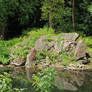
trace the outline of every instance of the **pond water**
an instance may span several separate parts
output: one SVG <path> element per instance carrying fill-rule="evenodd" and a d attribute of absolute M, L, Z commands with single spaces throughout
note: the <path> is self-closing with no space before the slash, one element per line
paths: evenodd
<path fill-rule="evenodd" d="M 51 92 L 92 92 L 92 70 L 84 71 L 73 71 L 59 70 L 57 69 L 58 74 L 55 79 L 54 84 L 55 87 L 52 89 L 51 88 Z M 31 69 L 25 69 L 24 67 L 22 68 L 16 68 L 10 69 L 7 71 L 8 70 L 3 70 L 9 72 L 11 75 L 13 79 L 13 86 L 19 88 L 25 88 L 24 92 L 35 92 L 35 90 L 32 85 L 31 83 L 32 75 L 31 77 L 32 73 L 30 70 Z M 2 72 L 1 70 L 0 72 Z M 40 92 L 39 90 L 38 92 Z"/>

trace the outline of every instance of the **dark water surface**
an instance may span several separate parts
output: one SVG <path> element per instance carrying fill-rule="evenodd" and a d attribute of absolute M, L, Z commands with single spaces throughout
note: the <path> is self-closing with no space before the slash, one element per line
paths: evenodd
<path fill-rule="evenodd" d="M 84 71 L 73 71 L 59 70 L 58 72 L 58 76 L 56 76 L 54 84 L 55 87 L 52 89 L 51 88 L 51 92 L 92 92 L 92 70 Z M 26 70 L 23 68 L 13 68 L 15 69 L 11 69 L 8 71 L 11 75 L 13 79 L 13 86 L 19 88 L 27 88 L 23 91 L 26 92 L 35 92 L 35 90 L 32 85 L 31 82 L 31 74 L 32 76 L 30 69 L 26 69 Z"/>

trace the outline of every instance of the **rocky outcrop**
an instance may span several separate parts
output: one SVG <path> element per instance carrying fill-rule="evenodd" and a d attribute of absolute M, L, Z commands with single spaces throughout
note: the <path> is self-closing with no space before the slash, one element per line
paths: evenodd
<path fill-rule="evenodd" d="M 45 41 L 47 38 L 47 41 L 49 36 L 48 35 L 42 36 L 35 42 L 35 48 L 36 50 L 40 50 L 40 51 L 44 50 L 44 49 L 49 51 L 50 52 L 54 54 L 59 53 L 60 53 L 62 48 L 64 49 L 62 50 L 68 51 L 74 48 L 75 48 L 76 43 L 75 42 L 79 36 L 79 34 L 75 33 L 64 33 L 66 34 L 62 34 L 60 37 L 56 36 L 53 36 L 49 37 L 53 40 L 49 42 L 49 40 L 47 45 Z M 60 40 L 60 41 L 57 40 L 61 39 Z"/>
<path fill-rule="evenodd" d="M 54 55 L 55 54 L 59 54 L 65 52 L 69 55 L 72 51 L 74 54 L 73 59 L 84 64 L 87 64 L 88 62 L 88 60 L 86 55 L 87 51 L 86 53 L 86 48 L 82 40 L 80 40 L 77 44 L 76 40 L 79 38 L 79 34 L 75 33 L 64 33 L 60 36 L 53 36 L 45 35 L 40 37 L 35 43 L 35 45 L 31 52 L 27 55 L 27 59 L 26 60 L 28 66 L 29 64 L 29 66 L 33 64 L 31 63 L 33 63 L 36 56 L 36 52 L 39 52 L 37 51 L 42 52 L 44 50 L 45 50 L 49 53 Z M 62 61 L 62 58 L 60 57 L 58 57 L 57 61 L 60 60 L 58 61 Z M 44 61 L 42 60 L 46 61 L 46 58 L 41 58 L 43 59 L 39 61 Z M 41 62 L 42 64 L 44 63 L 42 62 Z M 48 59 L 49 61 L 49 58 Z"/>

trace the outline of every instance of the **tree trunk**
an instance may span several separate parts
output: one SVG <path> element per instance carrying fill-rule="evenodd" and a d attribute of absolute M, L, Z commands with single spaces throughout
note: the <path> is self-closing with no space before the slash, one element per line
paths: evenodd
<path fill-rule="evenodd" d="M 74 32 L 76 30 L 75 27 L 75 17 L 74 10 L 75 6 L 74 8 L 75 5 L 74 0 L 72 0 L 72 18 L 73 26 Z"/>
<path fill-rule="evenodd" d="M 52 28 L 52 19 L 50 13 L 49 14 L 49 27 Z"/>

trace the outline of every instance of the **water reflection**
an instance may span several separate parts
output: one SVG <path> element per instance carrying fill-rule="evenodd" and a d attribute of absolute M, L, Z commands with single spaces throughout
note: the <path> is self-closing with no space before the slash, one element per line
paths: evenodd
<path fill-rule="evenodd" d="M 85 72 L 81 71 L 80 73 L 79 71 L 75 72 L 71 71 L 73 72 L 69 71 L 62 71 L 60 74 L 60 71 L 57 77 L 56 75 L 55 82 L 54 83 L 57 88 L 61 90 L 70 90 L 74 91 L 78 90 L 78 85 L 80 87 L 84 84 L 85 76 Z"/>
<path fill-rule="evenodd" d="M 55 89 L 51 89 L 53 90 L 50 92 L 73 92 L 71 91 L 80 92 L 91 92 L 92 88 L 90 90 L 89 88 L 86 90 L 87 87 L 86 86 L 91 86 L 92 82 L 92 78 L 91 80 L 92 76 L 92 71 L 67 71 L 64 70 L 60 71 L 56 71 L 58 72 L 58 76 L 56 76 L 54 84 L 55 85 Z M 31 80 L 32 78 L 32 70 L 30 69 L 26 69 L 26 72 L 28 80 Z M 84 87 L 85 86 L 85 89 Z M 83 90 L 85 91 L 82 91 Z"/>
<path fill-rule="evenodd" d="M 30 68 L 25 68 L 26 70 L 26 75 L 28 80 L 32 80 L 32 75 L 34 72 L 34 70 Z"/>
<path fill-rule="evenodd" d="M 60 70 L 58 71 L 57 69 L 58 74 L 55 79 L 54 84 L 55 88 L 51 89 L 51 92 L 74 92 L 72 91 L 77 92 L 92 92 L 92 70 L 88 71 L 72 71 Z M 35 92 L 35 91 L 30 80 L 32 80 L 32 73 L 36 73 L 34 72 L 37 71 L 37 67 L 36 69 L 29 69 L 24 67 L 20 68 L 22 67 L 16 67 L 18 68 L 13 68 L 8 70 L 9 74 L 10 73 L 14 80 L 13 80 L 14 82 L 13 83 L 14 87 L 23 88 L 28 88 L 23 92 Z"/>

